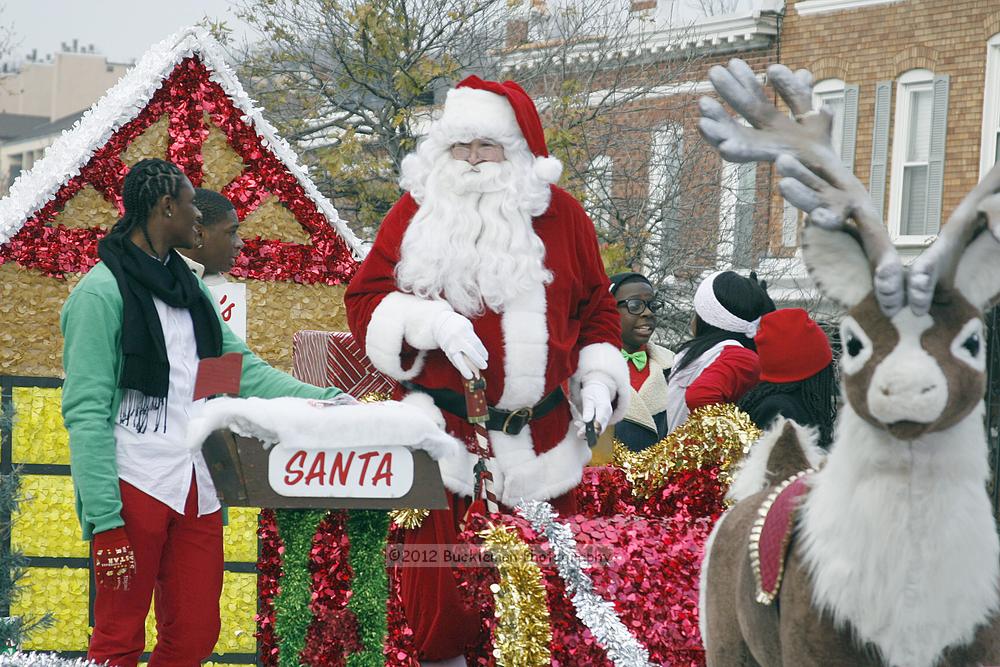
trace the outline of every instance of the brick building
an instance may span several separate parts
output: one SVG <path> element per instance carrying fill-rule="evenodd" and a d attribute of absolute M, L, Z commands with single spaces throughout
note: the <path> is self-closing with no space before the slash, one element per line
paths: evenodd
<path fill-rule="evenodd" d="M 891 236 L 906 259 L 913 258 L 931 241 L 951 210 L 996 160 L 1000 119 L 1000 5 L 989 0 L 956 0 L 947 4 L 930 0 L 788 0 L 780 34 L 780 62 L 794 69 L 805 68 L 814 72 L 817 97 L 835 109 L 835 143 L 843 160 L 866 186 L 882 212 Z M 797 217 L 784 210 L 779 196 L 772 195 L 771 256 L 786 255 L 797 243 Z"/>

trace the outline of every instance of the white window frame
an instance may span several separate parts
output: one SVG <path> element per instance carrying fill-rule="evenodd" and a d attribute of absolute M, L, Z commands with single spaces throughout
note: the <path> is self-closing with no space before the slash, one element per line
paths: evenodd
<path fill-rule="evenodd" d="M 650 206 L 660 207 L 666 197 L 668 188 L 672 187 L 669 180 L 672 176 L 675 183 L 682 177 L 685 148 L 685 129 L 682 124 L 675 122 L 667 122 L 656 128 L 651 135 L 648 170 L 648 201 Z M 652 263 L 655 267 L 666 268 L 668 257 L 667 249 L 671 239 L 667 238 L 668 233 L 675 231 L 667 228 L 666 221 L 662 221 L 660 228 L 660 233 L 651 235 L 649 251 L 646 257 L 655 259 Z M 676 171 L 671 175 L 666 162 L 672 158 L 676 163 Z M 679 189 L 676 193 L 679 205 L 682 194 Z M 672 155 L 667 153 L 664 149 L 672 149 Z M 655 214 L 661 215 L 662 211 Z"/>
<path fill-rule="evenodd" d="M 814 109 L 819 110 L 823 103 L 832 98 L 840 97 L 841 102 L 841 126 L 845 122 L 846 106 L 845 91 L 846 83 L 840 79 L 832 78 L 823 80 L 814 85 L 812 101 Z M 836 151 L 839 158 L 843 150 L 843 130 L 840 137 L 835 137 L 834 140 L 840 143 L 839 150 Z"/>
<path fill-rule="evenodd" d="M 901 2 L 903 0 L 801 0 L 795 4 L 795 9 L 796 13 L 803 16 L 848 10 Z"/>
<path fill-rule="evenodd" d="M 748 163 L 734 163 L 723 161 L 720 182 L 719 218 L 718 237 L 716 256 L 716 266 L 717 270 L 748 269 L 753 260 L 753 218 L 757 202 L 757 164 L 752 162 Z M 747 230 L 737 229 L 739 207 L 749 207 L 750 222 L 749 233 L 750 248 L 737 248 L 738 233 Z M 745 175 L 753 184 L 751 188 L 744 188 L 741 180 Z M 737 259 L 743 259 L 743 252 L 748 252 L 746 263 L 737 263 Z"/>
<path fill-rule="evenodd" d="M 1000 32 L 988 40 L 987 45 L 985 76 L 980 171 L 980 178 L 984 177 L 993 166 L 996 159 L 1000 130 Z"/>
<path fill-rule="evenodd" d="M 614 164 L 612 158 L 604 153 L 593 157 L 590 161 L 586 178 L 585 177 L 586 205 L 585 210 L 598 231 L 607 234 L 611 229 L 611 215 L 610 210 L 614 184 L 613 177 Z"/>
<path fill-rule="evenodd" d="M 934 73 L 925 69 L 913 69 L 903 74 L 896 82 L 896 100 L 894 114 L 894 126 L 891 155 L 890 195 L 888 215 L 888 226 L 891 238 L 897 245 L 914 246 L 926 245 L 936 238 L 936 234 L 922 235 L 905 235 L 901 233 L 902 194 L 904 166 L 909 128 L 909 117 L 911 96 L 914 91 L 929 91 L 933 94 Z"/>

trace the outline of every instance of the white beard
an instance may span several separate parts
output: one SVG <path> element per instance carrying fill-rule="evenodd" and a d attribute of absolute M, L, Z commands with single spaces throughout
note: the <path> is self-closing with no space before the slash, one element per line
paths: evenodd
<path fill-rule="evenodd" d="M 553 276 L 544 266 L 545 247 L 532 228 L 532 216 L 544 211 L 550 195 L 548 185 L 533 177 L 530 152 L 508 151 L 507 160 L 494 163 L 486 162 L 476 166 L 454 159 L 444 150 L 432 160 L 403 162 L 403 183 L 418 181 L 412 191 L 420 205 L 403 237 L 400 260 L 395 270 L 399 289 L 424 298 L 443 298 L 458 312 L 468 316 L 479 316 L 486 308 L 503 313 L 504 305 L 533 287 L 551 282 Z M 427 164 L 431 168 L 422 174 L 412 172 Z"/>

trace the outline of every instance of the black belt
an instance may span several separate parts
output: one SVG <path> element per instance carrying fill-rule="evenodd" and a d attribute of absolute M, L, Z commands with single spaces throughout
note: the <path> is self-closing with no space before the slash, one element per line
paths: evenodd
<path fill-rule="evenodd" d="M 517 435 L 531 420 L 541 418 L 566 399 L 561 387 L 557 388 L 533 406 L 510 411 L 488 406 L 489 418 L 485 425 L 487 430 L 498 431 L 508 435 Z M 464 395 L 448 389 L 430 389 L 405 380 L 401 385 L 409 391 L 417 391 L 429 395 L 437 407 L 462 419 L 467 419 L 466 405 Z"/>

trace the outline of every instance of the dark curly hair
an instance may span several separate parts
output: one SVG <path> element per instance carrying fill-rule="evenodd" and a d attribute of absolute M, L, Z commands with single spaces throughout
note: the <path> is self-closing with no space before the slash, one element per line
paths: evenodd
<path fill-rule="evenodd" d="M 198 208 L 202 215 L 201 224 L 207 227 L 221 222 L 229 212 L 235 210 L 234 204 L 227 198 L 221 194 L 213 190 L 202 188 L 195 188 L 194 205 Z"/>
<path fill-rule="evenodd" d="M 761 382 L 749 391 L 740 401 L 738 405 L 742 410 L 752 415 L 765 399 L 778 394 L 793 394 L 799 397 L 808 417 L 807 422 L 802 425 L 816 427 L 819 433 L 818 445 L 824 449 L 828 449 L 833 439 L 833 433 L 837 412 L 837 403 L 839 388 L 835 370 L 835 364 L 832 362 L 817 373 L 801 381 L 782 383 Z M 769 424 L 758 424 L 762 428 L 766 428 Z"/>

